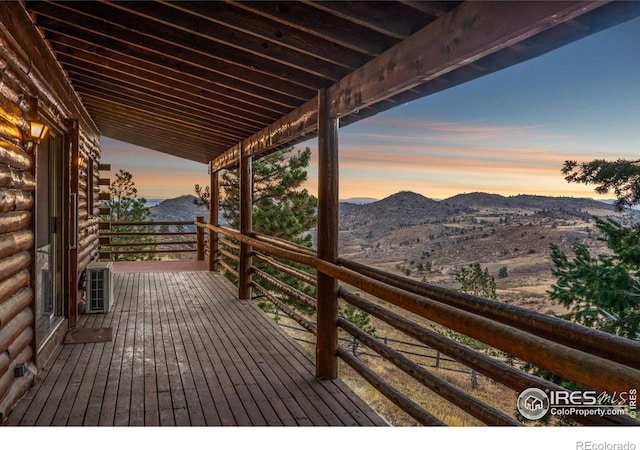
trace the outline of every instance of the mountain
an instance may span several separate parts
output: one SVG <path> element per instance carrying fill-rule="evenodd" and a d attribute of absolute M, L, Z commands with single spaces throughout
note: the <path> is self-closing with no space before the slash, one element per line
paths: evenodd
<path fill-rule="evenodd" d="M 614 210 L 612 206 L 596 200 L 585 198 L 543 196 L 523 194 L 507 197 L 496 194 L 491 194 L 476 192 L 475 193 L 461 194 L 442 200 L 442 203 L 463 208 L 470 208 L 478 210 L 484 208 L 530 209 L 535 210 L 560 209 L 577 212 L 598 210 L 603 213 L 610 212 Z"/>
<path fill-rule="evenodd" d="M 439 264 L 457 264 L 463 261 L 477 261 L 492 255 L 517 255 L 525 257 L 530 254 L 548 253 L 549 242 L 561 242 L 567 245 L 575 240 L 592 239 L 593 216 L 614 217 L 618 220 L 637 220 L 637 212 L 633 217 L 618 214 L 612 206 L 592 199 L 528 195 L 504 196 L 479 192 L 458 195 L 439 201 L 433 200 L 416 193 L 404 191 L 366 205 L 341 204 L 339 224 L 341 252 L 347 257 L 387 260 L 410 258 L 415 261 L 422 260 L 429 254 L 436 256 Z"/>
<path fill-rule="evenodd" d="M 557 219 L 559 215 L 565 218 L 587 218 L 593 215 L 607 215 L 614 214 L 614 207 L 608 203 L 586 198 L 559 197 L 528 195 L 504 196 L 479 192 L 460 194 L 438 201 L 410 191 L 402 191 L 380 200 L 365 202 L 366 198 L 358 198 L 343 200 L 339 203 L 340 225 L 341 230 L 362 230 L 372 237 L 387 234 L 394 230 L 423 224 L 455 215 L 462 215 L 478 213 L 509 213 L 517 214 L 553 211 Z M 164 200 L 151 208 L 150 220 L 161 221 L 190 221 L 201 215 L 208 221 L 208 208 L 194 204 L 196 197 L 192 195 L 183 195 L 176 198 Z M 220 224 L 225 222 L 220 215 Z"/>
<path fill-rule="evenodd" d="M 459 206 L 470 208 L 491 208 L 489 207 L 499 208 L 504 207 L 509 208 L 513 206 L 509 198 L 496 194 L 491 194 L 479 192 L 473 192 L 475 193 L 459 194 L 441 201 L 444 204 Z"/>
<path fill-rule="evenodd" d="M 340 218 L 340 229 L 350 229 L 367 228 L 372 236 L 384 234 L 399 228 L 422 224 L 434 217 L 442 217 L 460 212 L 461 209 L 468 210 L 468 208 L 455 205 L 450 205 L 430 199 L 414 192 L 402 191 L 381 200 L 348 210 L 345 207 L 345 213 Z"/>
<path fill-rule="evenodd" d="M 165 200 L 150 209 L 151 213 L 149 217 L 150 221 L 195 221 L 196 216 L 204 216 L 206 221 L 208 220 L 209 212 L 207 207 L 196 205 L 193 201 L 197 198 L 192 195 L 183 195 L 172 199 Z"/>

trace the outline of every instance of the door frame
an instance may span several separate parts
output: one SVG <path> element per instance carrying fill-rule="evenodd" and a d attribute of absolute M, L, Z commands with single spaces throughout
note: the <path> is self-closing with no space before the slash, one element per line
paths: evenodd
<path fill-rule="evenodd" d="M 72 217 L 77 225 L 77 204 L 74 212 L 71 211 L 73 203 L 71 199 L 72 185 L 74 179 L 77 193 L 77 156 L 74 163 L 72 157 L 74 148 L 77 155 L 78 146 L 73 144 L 73 133 L 67 123 L 63 124 L 55 120 L 49 120 L 42 116 L 40 120 L 48 125 L 50 129 L 48 139 L 57 139 L 58 143 L 46 144 L 55 146 L 52 151 L 58 152 L 57 156 L 58 160 L 53 170 L 50 165 L 46 170 L 52 171 L 59 180 L 55 183 L 58 192 L 54 194 L 60 205 L 56 221 L 57 243 L 55 251 L 59 252 L 56 258 L 59 268 L 54 276 L 58 278 L 53 286 L 54 294 L 57 298 L 58 304 L 54 306 L 60 320 L 52 326 L 45 336 L 36 335 L 36 329 L 38 318 L 36 312 L 37 304 L 40 300 L 34 291 L 33 299 L 34 323 L 34 351 L 36 366 L 40 368 L 46 367 L 51 357 L 62 342 L 69 327 L 72 305 L 75 310 L 77 290 L 72 288 L 77 282 L 77 250 L 75 250 L 76 259 L 72 257 L 70 244 L 77 244 L 77 234 L 75 225 L 72 232 Z M 34 194 L 33 218 L 34 242 L 33 252 L 32 277 L 35 286 L 35 266 L 38 244 L 38 224 L 40 219 L 38 215 L 38 197 L 37 190 Z M 36 152 L 41 151 L 41 144 L 37 144 L 34 153 L 33 176 L 37 180 L 38 170 L 43 170 L 38 164 L 38 156 Z M 49 186 L 40 186 L 36 185 L 36 189 L 49 188 Z M 74 314 L 74 326 L 76 318 Z"/>

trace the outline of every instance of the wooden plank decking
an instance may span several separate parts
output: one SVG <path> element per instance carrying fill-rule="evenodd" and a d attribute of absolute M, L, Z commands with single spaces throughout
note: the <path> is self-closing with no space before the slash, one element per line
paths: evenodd
<path fill-rule="evenodd" d="M 113 341 L 63 345 L 52 367 L 40 377 L 33 390 L 15 407 L 4 425 L 61 426 L 243 426 L 288 425 L 311 426 L 387 425 L 384 421 L 340 381 L 319 381 L 315 378 L 312 358 L 251 302 L 238 300 L 234 286 L 219 274 L 207 272 L 167 272 L 137 273 L 114 273 L 116 305 L 112 313 L 83 315 L 79 326 L 91 328 L 112 327 Z"/>

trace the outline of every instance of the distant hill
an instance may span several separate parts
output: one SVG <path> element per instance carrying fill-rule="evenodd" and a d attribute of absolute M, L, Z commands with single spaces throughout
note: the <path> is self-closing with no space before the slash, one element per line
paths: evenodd
<path fill-rule="evenodd" d="M 418 236 L 412 237 L 406 232 L 399 236 L 399 231 L 414 227 L 459 220 L 470 220 L 478 222 L 505 215 L 512 217 L 527 216 L 534 222 L 557 220 L 588 220 L 594 215 L 602 216 L 615 215 L 613 205 L 587 198 L 558 197 L 529 195 L 519 195 L 507 197 L 496 194 L 477 192 L 457 195 L 438 201 L 410 191 L 402 191 L 378 201 L 363 205 L 340 203 L 340 229 L 343 234 L 343 242 L 363 238 L 369 240 L 382 238 L 408 240 L 420 238 Z"/>
<path fill-rule="evenodd" d="M 478 192 L 463 194 L 459 194 L 441 201 L 442 203 L 451 205 L 462 206 L 470 208 L 491 208 L 489 207 L 498 208 L 506 207 L 508 208 L 513 206 L 509 198 L 501 196 L 501 195 Z"/>
<path fill-rule="evenodd" d="M 456 195 L 443 200 L 434 200 L 410 191 L 402 191 L 380 200 L 369 198 L 354 198 L 340 201 L 339 209 L 341 230 L 365 229 L 375 235 L 385 234 L 396 229 L 423 224 L 432 220 L 456 214 L 468 214 L 482 210 L 526 209 L 532 212 L 546 210 L 560 210 L 572 217 L 586 217 L 595 212 L 605 215 L 614 212 L 613 206 L 608 203 L 585 198 L 557 197 L 528 195 L 504 196 L 479 192 Z M 150 220 L 163 221 L 190 221 L 201 215 L 208 221 L 208 208 L 194 204 L 195 195 L 183 195 L 175 198 L 165 200 L 151 208 Z M 224 222 L 220 214 L 220 224 Z"/>
<path fill-rule="evenodd" d="M 461 208 L 456 205 L 450 205 L 430 199 L 414 192 L 402 191 L 378 201 L 371 203 L 346 211 L 340 218 L 340 229 L 368 228 L 375 235 L 384 234 L 397 228 L 421 224 L 434 217 L 441 217 L 458 212 Z"/>
<path fill-rule="evenodd" d="M 561 197 L 529 195 L 523 194 L 507 197 L 495 194 L 477 193 L 461 194 L 442 200 L 442 203 L 454 206 L 477 209 L 482 208 L 519 208 L 536 210 L 551 209 L 563 209 L 569 211 L 594 210 L 613 211 L 612 205 L 588 198 Z"/>
<path fill-rule="evenodd" d="M 207 221 L 210 214 L 205 206 L 199 206 L 194 203 L 196 197 L 192 195 L 183 195 L 172 199 L 168 199 L 151 208 L 151 214 L 148 220 L 159 221 L 194 221 L 197 216 L 204 216 Z"/>
<path fill-rule="evenodd" d="M 369 197 L 352 197 L 354 198 L 343 199 L 339 201 L 342 203 L 347 203 L 351 204 L 362 205 L 372 203 L 378 201 L 378 199 Z"/>

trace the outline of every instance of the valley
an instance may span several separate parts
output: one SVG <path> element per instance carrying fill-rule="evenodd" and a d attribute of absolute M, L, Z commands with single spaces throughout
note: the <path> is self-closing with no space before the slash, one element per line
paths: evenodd
<path fill-rule="evenodd" d="M 546 313 L 558 312 L 557 307 L 549 301 L 547 291 L 554 281 L 549 247 L 553 243 L 569 252 L 574 242 L 586 243 L 596 253 L 608 251 L 605 244 L 599 240 L 593 217 L 609 217 L 623 223 L 636 223 L 639 217 L 637 212 L 616 213 L 611 205 L 594 200 L 563 197 L 520 196 L 508 197 L 481 193 L 461 194 L 445 200 L 435 201 L 412 192 L 400 192 L 382 200 L 364 205 L 342 204 L 340 220 L 340 256 L 416 279 L 456 289 L 455 272 L 462 267 L 477 262 L 496 279 L 498 300 Z M 503 273 L 502 278 L 498 275 L 501 268 Z"/>

